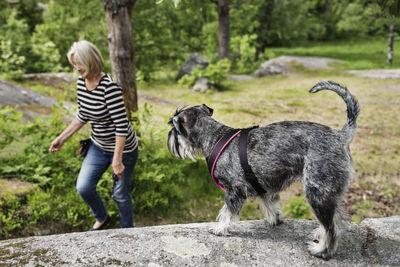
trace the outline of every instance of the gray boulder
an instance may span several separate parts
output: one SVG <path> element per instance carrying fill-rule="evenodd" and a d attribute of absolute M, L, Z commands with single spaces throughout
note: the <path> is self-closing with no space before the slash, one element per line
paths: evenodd
<path fill-rule="evenodd" d="M 94 232 L 87 232 L 25 238 L 0 241 L 0 266 L 184 266 L 400 266 L 400 216 L 388 218 L 376 219 L 368 219 L 360 225 L 349 223 L 342 233 L 337 253 L 333 258 L 327 261 L 311 256 L 307 251 L 306 242 L 310 240 L 310 234 L 318 225 L 316 221 L 286 219 L 282 225 L 273 227 L 265 225 L 263 220 L 239 222 L 228 237 L 216 236 L 209 233 L 209 228 L 214 227 L 216 223 L 204 223 L 107 230 Z"/>
<path fill-rule="evenodd" d="M 38 81 L 43 84 L 54 87 L 62 87 L 68 85 L 77 83 L 76 82 L 78 77 L 77 74 L 63 73 L 36 73 L 32 74 L 26 74 L 22 76 L 25 79 Z"/>
<path fill-rule="evenodd" d="M 314 69 L 318 68 L 325 69 L 330 69 L 329 64 L 333 62 L 342 62 L 339 60 L 330 58 L 318 57 L 312 57 L 290 56 L 281 56 L 264 62 L 261 66 L 254 74 L 255 77 L 265 77 L 273 75 L 280 75 L 278 74 L 287 75 L 291 75 L 290 70 L 293 63 L 302 65 L 306 68 Z"/>
<path fill-rule="evenodd" d="M 198 80 L 197 78 L 195 85 L 194 85 L 192 90 L 196 92 L 205 92 L 211 89 L 212 87 L 210 80 L 206 78 L 199 78 Z"/>
<path fill-rule="evenodd" d="M 284 74 L 288 73 L 291 66 L 288 62 L 284 61 L 279 58 L 269 60 L 263 63 L 259 69 L 254 73 L 254 76 L 259 78 L 262 77 L 266 77 L 274 75 Z"/>
<path fill-rule="evenodd" d="M 204 69 L 207 68 L 209 64 L 210 63 L 197 53 L 194 53 L 187 58 L 181 67 L 179 71 L 176 79 L 178 80 L 182 78 L 185 75 L 189 75 L 194 71 L 197 66 L 201 66 L 203 70 Z"/>
<path fill-rule="evenodd" d="M 39 93 L 29 89 L 7 81 L 0 80 L 0 105 L 5 106 L 19 106 L 18 110 L 23 111 L 23 117 L 25 121 L 31 121 L 35 118 L 39 116 L 50 115 L 53 111 L 53 105 L 58 106 L 58 102 L 55 99 Z M 74 104 L 66 102 L 64 102 L 64 108 L 70 112 L 70 113 L 74 113 Z M 72 120 L 72 117 L 69 117 L 68 120 Z"/>

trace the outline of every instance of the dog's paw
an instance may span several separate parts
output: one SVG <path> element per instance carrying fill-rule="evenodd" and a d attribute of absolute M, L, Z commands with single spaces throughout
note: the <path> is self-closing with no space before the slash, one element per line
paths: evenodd
<path fill-rule="evenodd" d="M 281 219 L 277 217 L 273 218 L 275 219 L 265 219 L 264 221 L 267 226 L 277 226 L 283 224 L 284 221 Z"/>
<path fill-rule="evenodd" d="M 217 228 L 213 228 L 209 230 L 210 233 L 215 235 L 218 236 L 230 236 L 230 234 L 228 230 L 229 229 L 223 228 L 215 227 Z"/>
<path fill-rule="evenodd" d="M 312 239 L 314 243 L 319 243 L 319 240 L 321 240 L 325 233 L 325 231 L 323 227 L 318 227 L 318 228 L 314 230 L 311 236 Z"/>
<path fill-rule="evenodd" d="M 332 255 L 327 248 L 323 248 L 319 242 L 312 241 L 314 242 L 308 242 L 308 250 L 312 256 L 314 256 L 325 260 L 329 260 L 332 256 Z"/>

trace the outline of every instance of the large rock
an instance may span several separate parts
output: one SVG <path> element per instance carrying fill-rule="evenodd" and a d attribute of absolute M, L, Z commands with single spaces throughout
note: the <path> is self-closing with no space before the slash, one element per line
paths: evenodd
<path fill-rule="evenodd" d="M 14 195 L 19 196 L 26 195 L 31 193 L 38 189 L 38 187 L 36 184 L 30 183 L 26 181 L 14 179 L 0 179 L 0 200 L 4 198 L 6 198 L 10 195 Z"/>
<path fill-rule="evenodd" d="M 357 225 L 351 222 L 343 233 L 336 256 L 328 261 L 313 257 L 306 251 L 306 243 L 312 230 L 317 227 L 317 223 L 313 221 L 301 220 L 285 220 L 284 224 L 275 227 L 265 226 L 264 221 L 240 221 L 230 237 L 221 237 L 210 234 L 209 230 L 216 223 L 205 223 L 108 230 L 95 232 L 87 232 L 0 241 L 0 265 L 13 266 L 167 266 L 348 266 L 400 265 L 400 234 L 398 230 L 400 226 L 400 216 L 391 218 L 377 219 L 369 219 L 365 224 Z"/>
<path fill-rule="evenodd" d="M 255 77 L 265 77 L 273 75 L 280 75 L 278 74 L 286 75 L 290 75 L 290 68 L 292 65 L 294 63 L 303 65 L 305 68 L 309 68 L 313 69 L 315 68 L 330 69 L 329 63 L 336 62 L 340 62 L 340 60 L 330 58 L 318 57 L 311 57 L 289 56 L 282 56 L 266 61 L 261 66 L 254 74 Z"/>
<path fill-rule="evenodd" d="M 48 86 L 57 87 L 63 87 L 67 85 L 75 84 L 77 80 L 78 76 L 70 73 L 35 73 L 33 74 L 26 74 L 22 76 L 24 79 L 37 81 Z"/>
<path fill-rule="evenodd" d="M 195 53 L 193 54 L 187 58 L 181 67 L 179 71 L 176 79 L 178 80 L 182 78 L 185 75 L 189 75 L 194 71 L 197 66 L 201 66 L 202 69 L 204 69 L 208 67 L 209 64 L 210 63 L 197 53 Z"/>
<path fill-rule="evenodd" d="M 207 78 L 200 78 L 196 80 L 195 85 L 194 85 L 192 90 L 196 92 L 205 92 L 211 89 L 212 87 L 210 80 Z"/>
<path fill-rule="evenodd" d="M 18 109 L 23 112 L 23 116 L 25 121 L 32 120 L 39 116 L 50 115 L 53 111 L 53 105 L 58 106 L 58 102 L 53 98 L 39 93 L 29 89 L 7 81 L 0 80 L 0 106 L 18 106 Z M 70 112 L 70 113 L 74 113 L 74 104 L 66 102 L 64 102 L 64 108 Z M 66 119 L 72 120 L 72 118 L 68 118 Z"/>

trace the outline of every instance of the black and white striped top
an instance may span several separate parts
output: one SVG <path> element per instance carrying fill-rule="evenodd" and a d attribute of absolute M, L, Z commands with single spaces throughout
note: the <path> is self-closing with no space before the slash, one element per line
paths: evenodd
<path fill-rule="evenodd" d="M 86 89 L 85 80 L 81 77 L 78 78 L 77 85 L 78 111 L 76 116 L 78 120 L 84 123 L 90 122 L 92 129 L 91 138 L 93 142 L 106 152 L 114 152 L 116 136 L 125 136 L 126 140 L 124 149 L 124 153 L 134 151 L 137 146 L 137 140 L 136 135 L 127 117 L 122 94 L 122 88 L 106 73 L 101 79 L 97 87 L 93 90 Z"/>

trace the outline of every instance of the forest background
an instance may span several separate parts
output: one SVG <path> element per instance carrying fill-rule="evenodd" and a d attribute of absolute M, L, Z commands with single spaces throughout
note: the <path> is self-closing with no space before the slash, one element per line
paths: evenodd
<path fill-rule="evenodd" d="M 345 209 L 356 223 L 366 217 L 378 217 L 399 214 L 399 192 L 400 128 L 394 110 L 399 110 L 399 88 L 396 81 L 370 80 L 346 74 L 346 70 L 379 68 L 394 69 L 400 67 L 400 58 L 396 53 L 400 23 L 398 16 L 399 1 L 347 0 L 276 0 L 226 1 L 229 5 L 229 52 L 223 65 L 219 53 L 219 29 L 217 1 L 147 1 L 137 0 L 132 8 L 132 25 L 136 59 L 136 78 L 138 90 L 156 98 L 170 100 L 175 103 L 192 105 L 206 103 L 216 110 L 215 118 L 234 127 L 245 127 L 254 124 L 265 124 L 282 119 L 311 120 L 339 128 L 345 117 L 341 100 L 336 96 L 309 96 L 304 94 L 317 80 L 330 79 L 345 83 L 360 100 L 362 111 L 359 133 L 352 146 L 357 174 L 345 200 Z M 82 160 L 75 155 L 79 140 L 89 135 L 89 128 L 74 136 L 57 155 L 47 153 L 50 142 L 67 124 L 62 102 L 74 102 L 76 98 L 74 83 L 56 87 L 22 79 L 25 73 L 62 72 L 73 72 L 65 56 L 74 41 L 85 39 L 95 43 L 105 58 L 105 71 L 111 73 L 107 26 L 103 1 L 85 0 L 0 0 L 0 77 L 56 98 L 60 101 L 61 108 L 56 106 L 52 115 L 38 118 L 34 121 L 22 123 L 22 114 L 15 107 L 1 106 L 0 119 L 0 235 L 1 239 L 21 236 L 86 230 L 94 222 L 91 213 L 75 191 L 75 182 Z M 166 138 L 169 127 L 166 122 L 176 107 L 162 105 L 156 101 L 139 101 L 139 110 L 133 115 L 138 119 L 135 124 L 141 143 L 141 152 L 134 176 L 133 193 L 137 226 L 188 222 L 213 221 L 223 203 L 224 194 L 211 181 L 204 160 L 184 161 L 175 158 L 167 151 Z M 322 56 L 343 60 L 332 65 L 330 70 L 309 70 L 297 65 L 293 69 L 295 76 L 277 76 L 247 81 L 233 81 L 228 78 L 233 74 L 252 74 L 263 62 L 281 55 Z M 175 79 L 180 66 L 188 56 L 196 51 L 210 61 L 217 89 L 203 94 L 191 92 L 184 80 L 179 83 Z M 282 200 L 287 217 L 311 219 L 311 212 L 301 193 L 301 185 L 296 185 L 289 192 L 292 196 Z M 98 188 L 115 222 L 114 226 L 118 227 L 118 208 L 111 198 L 112 179 L 110 169 L 100 182 Z M 262 216 L 255 202 L 249 201 L 242 213 L 242 219 L 258 219 Z M 16 193 L 7 189 L 7 181 L 25 181 L 30 183 L 29 191 Z M 394 36 L 394 62 L 387 63 L 389 36 Z M 324 98 L 332 102 L 327 108 Z"/>

